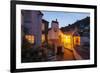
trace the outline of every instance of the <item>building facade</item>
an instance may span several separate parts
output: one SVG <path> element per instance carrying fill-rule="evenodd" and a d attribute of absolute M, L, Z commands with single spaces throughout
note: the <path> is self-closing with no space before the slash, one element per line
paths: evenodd
<path fill-rule="evenodd" d="M 56 18 L 56 21 L 52 21 L 51 26 L 51 30 L 48 31 L 48 40 L 49 44 L 52 44 L 54 46 L 55 54 L 61 52 L 65 51 L 64 50 L 63 45 L 62 47 L 61 38 L 62 40 L 61 36 L 62 38 L 62 33 L 60 29 L 59 28 L 59 23 Z"/>
<path fill-rule="evenodd" d="M 24 32 L 24 36 L 26 36 L 26 40 L 27 39 L 35 46 L 40 46 L 41 44 L 41 40 L 42 30 L 41 32 L 42 28 L 40 27 L 42 27 L 41 23 L 42 25 L 42 18 L 43 14 L 39 11 L 27 10 L 23 10 L 21 11 L 22 17 L 22 25 L 21 23 L 22 29 L 22 35 Z M 22 36 L 23 38 L 23 35 Z M 34 42 L 31 42 L 32 41 Z"/>
<path fill-rule="evenodd" d="M 49 22 L 44 19 L 42 19 L 42 43 L 48 43 L 48 28 Z"/>

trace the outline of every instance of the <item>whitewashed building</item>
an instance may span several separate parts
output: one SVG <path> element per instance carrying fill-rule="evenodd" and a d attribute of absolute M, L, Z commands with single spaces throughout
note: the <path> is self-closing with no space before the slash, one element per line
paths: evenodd
<path fill-rule="evenodd" d="M 51 30 L 48 31 L 48 40 L 49 44 L 50 44 L 54 45 L 55 53 L 57 53 L 58 49 L 58 47 L 62 47 L 62 48 L 59 50 L 63 52 L 63 50 L 64 50 L 62 46 L 61 39 L 62 33 L 60 29 L 59 28 L 59 23 L 56 19 L 56 21 L 52 21 L 51 26 Z"/>

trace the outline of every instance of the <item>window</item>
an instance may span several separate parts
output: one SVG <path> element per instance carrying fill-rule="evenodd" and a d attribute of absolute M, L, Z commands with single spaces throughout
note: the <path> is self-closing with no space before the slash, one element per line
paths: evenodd
<path fill-rule="evenodd" d="M 28 41 L 30 44 L 34 44 L 34 36 L 32 35 L 25 35 L 25 37 Z"/>

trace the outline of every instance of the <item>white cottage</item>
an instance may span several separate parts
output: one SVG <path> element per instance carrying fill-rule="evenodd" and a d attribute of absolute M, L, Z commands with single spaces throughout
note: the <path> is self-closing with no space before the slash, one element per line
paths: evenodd
<path fill-rule="evenodd" d="M 63 52 L 63 48 L 61 43 L 61 39 L 62 35 L 61 30 L 59 28 L 59 23 L 56 19 L 56 21 L 52 21 L 51 26 L 51 30 L 49 30 L 48 35 L 48 43 L 51 44 L 55 46 L 54 49 L 55 49 L 55 53 L 56 53 L 60 52 L 58 51 Z M 62 48 L 59 48 L 60 47 Z"/>

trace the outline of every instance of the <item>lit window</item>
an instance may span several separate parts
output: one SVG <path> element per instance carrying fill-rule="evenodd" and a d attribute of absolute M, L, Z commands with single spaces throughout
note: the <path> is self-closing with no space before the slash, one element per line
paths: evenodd
<path fill-rule="evenodd" d="M 80 36 L 74 36 L 74 45 L 80 45 Z"/>
<path fill-rule="evenodd" d="M 45 40 L 45 36 L 46 35 L 42 34 L 42 44 Z"/>
<path fill-rule="evenodd" d="M 64 44 L 63 44 L 65 48 L 67 48 L 71 49 L 73 45 L 72 40 L 72 36 L 70 35 L 64 35 L 63 40 Z"/>
<path fill-rule="evenodd" d="M 29 43 L 34 44 L 34 36 L 32 35 L 25 35 L 25 37 L 28 41 Z"/>

